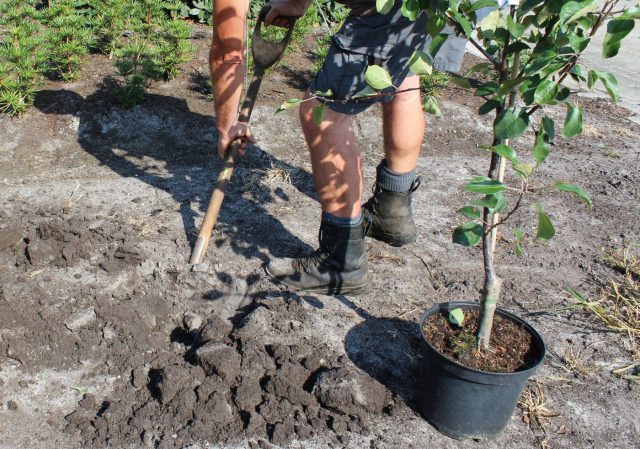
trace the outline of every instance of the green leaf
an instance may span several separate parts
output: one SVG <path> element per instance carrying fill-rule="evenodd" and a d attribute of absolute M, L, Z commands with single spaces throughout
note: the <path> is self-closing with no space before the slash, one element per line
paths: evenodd
<path fill-rule="evenodd" d="M 522 248 L 521 243 L 524 237 L 524 233 L 518 228 L 517 227 L 514 231 L 515 242 L 514 249 L 516 256 L 522 256 L 523 252 Z"/>
<path fill-rule="evenodd" d="M 494 94 L 498 89 L 499 87 L 500 86 L 496 83 L 492 82 L 488 82 L 479 86 L 476 90 L 475 96 L 485 96 Z"/>
<path fill-rule="evenodd" d="M 497 1 L 495 0 L 475 0 L 470 6 L 469 11 L 476 11 L 482 8 L 489 7 L 497 7 L 499 6 Z"/>
<path fill-rule="evenodd" d="M 481 105 L 479 109 L 479 113 L 480 115 L 484 115 L 490 112 L 498 107 L 501 103 L 497 100 L 491 99 L 486 102 L 482 105 Z"/>
<path fill-rule="evenodd" d="M 575 185 L 561 182 L 559 182 L 554 185 L 559 190 L 569 192 L 576 194 L 590 209 L 594 206 L 591 199 L 587 192 Z"/>
<path fill-rule="evenodd" d="M 365 80 L 373 89 L 381 90 L 386 88 L 393 87 L 393 85 L 391 77 L 387 70 L 377 65 L 370 65 L 367 69 L 365 73 Z"/>
<path fill-rule="evenodd" d="M 418 3 L 418 0 L 404 0 L 401 9 L 403 16 L 414 22 L 417 18 L 421 9 Z"/>
<path fill-rule="evenodd" d="M 438 35 L 443 29 L 446 25 L 446 21 L 440 16 L 432 17 L 427 21 L 427 31 L 431 37 Z"/>
<path fill-rule="evenodd" d="M 432 72 L 432 60 L 431 56 L 421 51 L 415 51 L 412 55 L 408 62 L 409 68 L 414 74 L 419 75 L 430 75 Z"/>
<path fill-rule="evenodd" d="M 502 83 L 496 93 L 497 96 L 501 96 L 506 94 L 513 90 L 517 86 L 523 82 L 526 79 L 522 77 L 518 77 L 516 78 L 510 79 Z"/>
<path fill-rule="evenodd" d="M 436 98 L 432 96 L 431 96 L 424 98 L 422 105 L 423 110 L 427 113 L 433 115 L 438 116 L 442 115 L 442 113 L 437 102 Z"/>
<path fill-rule="evenodd" d="M 494 180 L 484 176 L 480 176 L 473 179 L 468 183 L 464 185 L 464 189 L 473 192 L 482 194 L 489 195 L 501 192 L 505 187 L 501 182 Z"/>
<path fill-rule="evenodd" d="M 503 157 L 513 163 L 517 163 L 518 162 L 516 154 L 514 150 L 509 146 L 502 144 L 497 144 L 499 145 L 487 148 L 491 151 Z"/>
<path fill-rule="evenodd" d="M 541 126 L 545 134 L 548 138 L 548 142 L 552 142 L 555 138 L 555 124 L 553 120 L 553 119 L 548 116 L 544 116 L 541 121 Z"/>
<path fill-rule="evenodd" d="M 505 196 L 501 193 L 502 192 L 490 195 L 487 195 L 482 199 L 473 200 L 469 203 L 473 206 L 481 207 L 490 209 L 492 212 L 497 213 L 502 212 L 507 206 L 507 201 Z"/>
<path fill-rule="evenodd" d="M 376 0 L 376 9 L 380 14 L 385 15 L 393 8 L 395 1 L 393 0 Z"/>
<path fill-rule="evenodd" d="M 527 128 L 529 124 L 529 117 L 527 113 L 524 109 L 517 107 L 512 107 L 502 111 L 494 121 L 494 134 L 497 139 L 511 139 L 519 137 Z"/>
<path fill-rule="evenodd" d="M 598 0 L 584 0 L 582 1 L 571 1 L 564 4 L 560 12 L 560 21 L 561 25 L 565 25 L 582 17 L 588 13 L 598 9 Z"/>
<path fill-rule="evenodd" d="M 451 82 L 460 87 L 468 89 L 471 89 L 471 85 L 468 79 L 469 78 L 454 76 L 450 78 Z"/>
<path fill-rule="evenodd" d="M 553 50 L 545 50 L 538 53 L 533 53 L 530 60 L 524 70 L 524 75 L 531 76 L 536 74 L 552 63 L 554 59 L 558 56 L 557 52 Z"/>
<path fill-rule="evenodd" d="M 320 91 L 315 91 L 314 94 L 315 95 L 319 97 L 329 97 L 333 96 L 333 93 L 331 89 L 328 90 L 324 92 Z"/>
<path fill-rule="evenodd" d="M 572 33 L 569 36 L 569 46 L 577 53 L 581 53 L 587 48 L 589 44 L 591 39 L 588 37 L 582 37 L 576 34 Z"/>
<path fill-rule="evenodd" d="M 569 88 L 564 86 L 562 86 L 559 90 L 558 94 L 556 96 L 556 102 L 561 102 L 565 100 L 570 96 L 571 92 Z"/>
<path fill-rule="evenodd" d="M 509 32 L 513 38 L 518 39 L 523 35 L 526 29 L 526 27 L 525 26 L 518 23 L 509 15 L 507 17 L 507 28 Z"/>
<path fill-rule="evenodd" d="M 276 114 L 285 110 L 291 109 L 297 106 L 304 101 L 300 99 L 289 99 L 280 105 L 275 112 Z"/>
<path fill-rule="evenodd" d="M 456 326 L 461 327 L 464 321 L 464 313 L 462 309 L 460 308 L 455 308 L 450 311 L 448 316 L 449 322 Z"/>
<path fill-rule="evenodd" d="M 472 32 L 471 24 L 469 20 L 462 14 L 454 9 L 450 9 L 451 13 L 453 17 L 464 33 L 466 37 L 470 36 Z"/>
<path fill-rule="evenodd" d="M 435 57 L 443 45 L 447 40 L 449 36 L 450 35 L 446 33 L 442 33 L 435 36 L 434 36 L 431 43 L 429 47 L 429 53 L 433 56 L 431 57 Z"/>
<path fill-rule="evenodd" d="M 361 90 L 353 95 L 352 99 L 361 98 L 379 94 L 377 90 L 368 85 L 367 85 Z"/>
<path fill-rule="evenodd" d="M 621 18 L 640 19 L 640 3 L 639 5 L 629 8 L 622 13 Z"/>
<path fill-rule="evenodd" d="M 321 104 L 317 106 L 315 106 L 312 110 L 312 117 L 315 124 L 319 126 L 322 122 L 323 121 L 326 109 L 326 105 L 325 104 Z"/>
<path fill-rule="evenodd" d="M 481 218 L 481 214 L 479 210 L 477 208 L 470 206 L 465 206 L 456 212 L 460 213 L 468 218 L 475 220 L 479 220 Z"/>
<path fill-rule="evenodd" d="M 633 19 L 613 19 L 607 25 L 607 33 L 606 33 L 603 45 L 603 50 L 602 54 L 604 59 L 613 57 L 617 55 L 621 44 L 622 39 L 628 35 L 633 30 L 635 23 Z"/>
<path fill-rule="evenodd" d="M 537 133 L 533 150 L 532 151 L 533 156 L 536 161 L 538 165 L 542 164 L 549 154 L 550 152 L 550 148 L 548 144 L 545 139 L 545 135 L 544 131 L 542 131 Z"/>
<path fill-rule="evenodd" d="M 596 81 L 600 80 L 609 94 L 613 102 L 616 103 L 619 99 L 619 85 L 617 80 L 615 76 L 611 73 L 603 72 L 596 70 L 590 70 L 588 74 L 588 79 L 587 86 L 590 90 L 592 88 Z"/>
<path fill-rule="evenodd" d="M 563 132 L 563 136 L 566 138 L 570 138 L 576 136 L 582 132 L 583 120 L 583 112 L 582 108 L 578 106 L 574 106 L 569 103 L 565 103 L 567 107 L 567 114 L 565 120 Z"/>
<path fill-rule="evenodd" d="M 483 33 L 489 31 L 495 32 L 495 31 L 500 25 L 502 21 L 501 11 L 498 9 L 494 9 L 496 10 L 491 11 L 488 15 L 484 17 L 480 24 L 480 29 Z"/>
<path fill-rule="evenodd" d="M 548 215 L 544 213 L 540 205 L 538 205 L 538 226 L 537 230 L 536 239 L 543 242 L 549 240 L 555 236 L 555 229 Z"/>
<path fill-rule="evenodd" d="M 535 91 L 534 96 L 534 100 L 536 104 L 543 105 L 548 104 L 552 102 L 555 98 L 558 92 L 558 85 L 555 81 L 549 80 L 543 80 L 538 86 Z"/>
<path fill-rule="evenodd" d="M 476 246 L 482 239 L 482 235 L 483 231 L 481 225 L 473 221 L 464 224 L 456 228 L 453 232 L 452 239 L 453 243 L 459 244 L 466 247 Z"/>
<path fill-rule="evenodd" d="M 518 164 L 513 164 L 513 168 L 521 177 L 528 178 L 530 177 L 534 170 L 534 168 L 531 164 L 523 163 L 516 163 Z"/>

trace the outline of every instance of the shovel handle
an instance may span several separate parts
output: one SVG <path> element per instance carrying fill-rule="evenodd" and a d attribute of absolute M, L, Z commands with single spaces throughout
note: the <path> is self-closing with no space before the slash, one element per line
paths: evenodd
<path fill-rule="evenodd" d="M 195 245 L 190 260 L 190 264 L 197 264 L 202 262 L 206 253 L 212 233 L 214 227 L 215 227 L 224 197 L 226 189 L 229 183 L 242 143 L 239 138 L 233 142 L 226 155 L 222 172 L 219 175 L 206 213 Z"/>

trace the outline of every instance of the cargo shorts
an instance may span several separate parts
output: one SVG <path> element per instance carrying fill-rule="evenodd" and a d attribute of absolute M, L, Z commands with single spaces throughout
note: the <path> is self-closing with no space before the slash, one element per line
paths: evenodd
<path fill-rule="evenodd" d="M 396 2 L 396 6 L 386 15 L 375 13 L 367 16 L 349 15 L 341 28 L 332 38 L 330 49 L 323 65 L 310 87 L 311 93 L 324 92 L 331 90 L 332 94 L 329 98 L 336 101 L 328 101 L 317 98 L 336 112 L 352 115 L 362 112 L 376 102 L 389 102 L 394 96 L 388 95 L 371 98 L 353 98 L 367 87 L 365 73 L 369 65 L 379 65 L 389 72 L 394 86 L 400 86 L 407 76 L 413 75 L 408 66 L 409 59 L 416 50 L 427 52 L 431 39 L 426 30 L 427 16 L 422 12 L 414 22 L 401 15 L 401 2 Z M 382 91 L 392 93 L 395 89 L 389 88 Z"/>

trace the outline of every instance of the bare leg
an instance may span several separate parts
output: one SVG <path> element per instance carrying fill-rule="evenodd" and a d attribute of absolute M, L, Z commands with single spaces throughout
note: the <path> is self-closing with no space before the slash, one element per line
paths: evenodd
<path fill-rule="evenodd" d="M 323 211 L 338 217 L 349 218 L 357 217 L 361 213 L 360 204 L 363 186 L 362 175 L 362 165 L 359 146 L 352 125 L 352 117 L 348 115 L 339 113 L 327 108 L 322 123 L 318 126 L 314 121 L 312 115 L 312 109 L 320 104 L 317 100 L 312 99 L 302 103 L 300 110 L 300 118 L 303 131 L 310 150 L 313 174 L 316 189 Z M 310 98 L 308 92 L 304 98 Z"/>
<path fill-rule="evenodd" d="M 383 104 L 383 124 L 384 150 L 388 168 L 397 173 L 405 173 L 415 169 L 425 131 L 425 120 L 421 105 L 420 94 L 418 90 L 398 94 L 389 102 Z M 399 88 L 401 90 L 419 87 L 419 76 L 412 76 L 406 78 Z"/>

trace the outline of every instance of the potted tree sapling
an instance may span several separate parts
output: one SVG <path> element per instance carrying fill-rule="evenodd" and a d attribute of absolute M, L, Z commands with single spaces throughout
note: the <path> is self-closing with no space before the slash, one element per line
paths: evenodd
<path fill-rule="evenodd" d="M 420 412 L 441 432 L 454 438 L 492 438 L 506 426 L 527 380 L 544 359 L 546 349 L 542 337 L 532 326 L 509 312 L 496 308 L 503 284 L 494 263 L 497 230 L 528 204 L 526 197 L 532 193 L 531 180 L 549 155 L 556 136 L 556 124 L 552 116 L 544 113 L 545 106 L 562 105 L 566 111 L 561 131 L 562 137 L 569 139 L 582 132 L 583 112 L 568 81 L 583 83 L 590 89 L 600 81 L 614 102 L 618 100 L 618 82 L 613 74 L 596 70 L 589 70 L 581 64 L 581 56 L 598 30 L 606 28 L 603 50 L 604 58 L 614 57 L 640 15 L 640 6 L 630 7 L 618 0 L 588 0 L 574 1 L 552 0 L 403 0 L 402 13 L 413 21 L 425 9 L 428 18 L 427 29 L 432 38 L 429 53 L 415 52 L 408 62 L 411 71 L 419 75 L 431 74 L 433 58 L 453 33 L 468 40 L 486 60 L 470 69 L 466 76 L 482 73 L 481 79 L 452 77 L 457 86 L 486 100 L 478 110 L 481 115 L 494 114 L 492 134 L 481 148 L 488 154 L 488 175 L 473 178 L 463 188 L 480 196 L 458 211 L 469 220 L 453 231 L 453 243 L 469 247 L 482 247 L 484 279 L 479 302 L 449 303 L 433 307 L 423 315 L 420 325 L 425 342 L 424 373 L 421 379 Z M 331 92 L 315 92 L 325 103 L 335 101 L 356 101 L 363 97 L 398 93 L 388 72 L 382 66 L 370 65 L 365 76 L 369 87 L 348 100 L 331 99 Z M 555 236 L 555 229 L 542 204 L 538 201 L 532 208 L 537 218 L 536 240 L 543 243 Z M 533 130 L 533 147 L 528 155 L 519 157 L 510 142 L 521 137 L 529 129 Z M 555 190 L 574 194 L 591 209 L 592 203 L 588 194 L 578 186 L 560 181 L 554 184 Z M 435 97 L 425 97 L 423 107 L 428 113 L 441 114 Z M 525 233 L 515 228 L 513 251 L 520 256 Z M 377 10 L 383 14 L 391 10 L 396 0 L 376 0 Z M 277 110 L 291 109 L 304 100 L 290 99 Z M 322 120 L 325 104 L 314 109 L 314 119 Z M 512 187 L 504 178 L 507 167 L 513 171 Z M 515 193 L 508 200 L 505 191 Z"/>
<path fill-rule="evenodd" d="M 503 282 L 497 273 L 494 260 L 497 230 L 526 204 L 532 177 L 547 158 L 556 135 L 556 125 L 552 117 L 543 113 L 545 106 L 564 104 L 566 113 L 561 132 L 564 138 L 574 137 L 582 131 L 583 110 L 574 98 L 575 91 L 565 84 L 571 79 L 590 88 L 600 81 L 614 102 L 618 100 L 618 84 L 614 75 L 596 70 L 588 70 L 581 65 L 580 57 L 598 30 L 606 27 L 603 52 L 605 58 L 615 56 L 624 37 L 630 32 L 640 15 L 640 7 L 629 8 L 617 0 L 598 1 L 524 0 L 431 1 L 403 0 L 403 11 L 407 17 L 415 17 L 424 8 L 429 16 L 428 30 L 432 37 L 431 54 L 435 55 L 447 36 L 442 30 L 448 26 L 478 49 L 487 61 L 473 67 L 466 76 L 479 72 L 485 73 L 484 81 L 459 78 L 453 81 L 486 100 L 478 113 L 495 115 L 491 143 L 482 147 L 488 153 L 489 165 L 487 175 L 471 179 L 463 188 L 480 196 L 458 211 L 470 220 L 453 230 L 453 242 L 465 246 L 482 246 L 484 277 L 480 303 L 450 303 L 437 306 L 425 312 L 420 323 L 426 344 L 424 374 L 421 380 L 421 410 L 424 416 L 443 433 L 455 438 L 491 438 L 506 426 L 527 380 L 545 357 L 545 344 L 540 334 L 527 323 L 510 313 L 496 308 Z M 555 235 L 554 225 L 541 204 L 537 203 L 534 210 L 537 217 L 536 239 L 542 243 Z M 530 155 L 519 157 L 510 142 L 522 136 L 530 128 L 534 132 L 534 143 Z M 576 185 L 558 182 L 553 186 L 560 191 L 573 193 L 589 207 L 593 205 L 587 193 Z M 373 87 L 380 88 L 387 77 L 379 67 L 370 67 L 369 77 Z M 414 70 L 429 69 L 430 55 L 418 54 L 412 58 Z M 514 252 L 520 255 L 524 232 L 516 228 L 514 232 Z M 503 176 L 508 165 L 515 174 L 517 186 L 509 186 Z M 427 111 L 440 111 L 431 97 L 425 104 Z M 378 9 L 383 11 L 392 0 L 378 0 Z M 480 21 L 478 12 L 487 7 L 491 10 Z M 515 192 L 515 198 L 508 200 L 504 193 Z"/>

